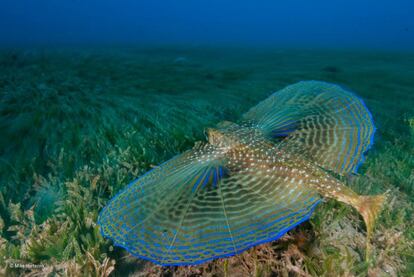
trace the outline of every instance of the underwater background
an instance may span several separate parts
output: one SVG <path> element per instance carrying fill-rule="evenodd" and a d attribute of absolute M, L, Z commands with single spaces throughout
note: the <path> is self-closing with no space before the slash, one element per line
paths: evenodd
<path fill-rule="evenodd" d="M 259 1 L 102 1 L 2 0 L 0 4 L 0 276 L 129 276 L 412 276 L 414 269 L 414 23 L 412 1 Z M 374 231 L 372 260 L 368 263 L 364 259 L 365 229 L 357 213 L 349 207 L 330 200 L 318 206 L 310 221 L 296 228 L 277 241 L 254 248 L 228 260 L 221 259 L 193 267 L 160 267 L 135 258 L 102 237 L 96 224 L 98 214 L 110 199 L 129 182 L 159 164 L 189 148 L 197 141 L 205 139 L 204 129 L 224 120 L 236 121 L 247 110 L 279 89 L 302 80 L 320 80 L 339 84 L 358 94 L 372 113 L 377 130 L 374 143 L 357 175 L 348 177 L 345 182 L 360 194 L 388 193 L 389 197 Z"/>

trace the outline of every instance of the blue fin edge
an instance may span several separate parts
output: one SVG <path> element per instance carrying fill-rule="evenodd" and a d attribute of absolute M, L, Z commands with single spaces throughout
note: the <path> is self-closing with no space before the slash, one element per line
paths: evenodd
<path fill-rule="evenodd" d="M 374 141 L 374 137 L 377 130 L 376 126 L 375 128 L 374 120 L 372 114 L 365 103 L 364 100 L 351 90 L 346 88 L 347 87 L 340 86 L 344 89 L 358 99 L 366 110 L 370 119 L 371 123 L 373 127 L 373 131 L 371 135 L 369 144 L 366 150 L 361 154 L 361 158 L 360 159 L 356 165 L 352 173 L 356 174 L 359 168 L 364 162 L 366 158 L 365 159 L 365 154 L 373 147 Z"/>

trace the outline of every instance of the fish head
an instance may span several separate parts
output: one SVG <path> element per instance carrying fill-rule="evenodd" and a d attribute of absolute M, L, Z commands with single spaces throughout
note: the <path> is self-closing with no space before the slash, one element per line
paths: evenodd
<path fill-rule="evenodd" d="M 212 145 L 222 148 L 229 148 L 227 149 L 233 148 L 239 145 L 240 141 L 237 137 L 237 136 L 232 133 L 222 129 L 208 128 L 207 127 L 206 131 L 208 142 Z"/>

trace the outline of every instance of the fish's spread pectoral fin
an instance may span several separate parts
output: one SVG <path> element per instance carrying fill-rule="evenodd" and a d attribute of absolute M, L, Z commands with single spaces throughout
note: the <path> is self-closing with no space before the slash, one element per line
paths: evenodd
<path fill-rule="evenodd" d="M 218 258 L 233 256 L 254 246 L 278 239 L 291 229 L 309 219 L 320 199 L 316 191 L 299 182 L 297 178 L 287 175 L 284 167 L 274 167 L 271 150 L 246 147 L 232 151 L 209 144 L 199 144 L 192 149 L 183 153 L 160 165 L 134 181 L 109 202 L 99 215 L 98 222 L 102 235 L 113 240 L 114 244 L 124 248 L 133 255 L 165 266 L 178 265 L 194 265 Z"/>
<path fill-rule="evenodd" d="M 364 160 L 364 153 L 372 146 L 375 127 L 371 114 L 362 100 L 353 93 L 337 85 L 320 81 L 302 81 L 279 90 L 244 114 L 243 119 L 252 123 L 265 134 L 267 138 L 277 144 L 279 148 L 299 155 L 326 169 L 341 175 L 357 172 L 358 167 Z"/>

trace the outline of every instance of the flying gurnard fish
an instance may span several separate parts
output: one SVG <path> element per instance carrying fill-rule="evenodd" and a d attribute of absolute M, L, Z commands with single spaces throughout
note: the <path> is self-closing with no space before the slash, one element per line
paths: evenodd
<path fill-rule="evenodd" d="M 322 198 L 330 198 L 351 205 L 362 215 L 366 225 L 368 239 L 372 231 L 374 222 L 384 200 L 384 196 L 359 196 L 334 176 L 354 174 L 363 160 L 363 153 L 370 148 L 375 130 L 371 114 L 360 98 L 337 85 L 316 81 L 303 81 L 280 90 L 248 111 L 239 123 L 220 122 L 215 129 L 206 129 L 208 142 L 197 142 L 194 147 L 153 169 L 134 181 L 112 199 L 99 215 L 98 223 L 104 236 L 112 239 L 117 246 L 121 246 L 134 255 L 162 265 L 191 265 L 222 257 L 232 256 L 259 244 L 275 240 L 294 227 L 308 219 Z"/>

